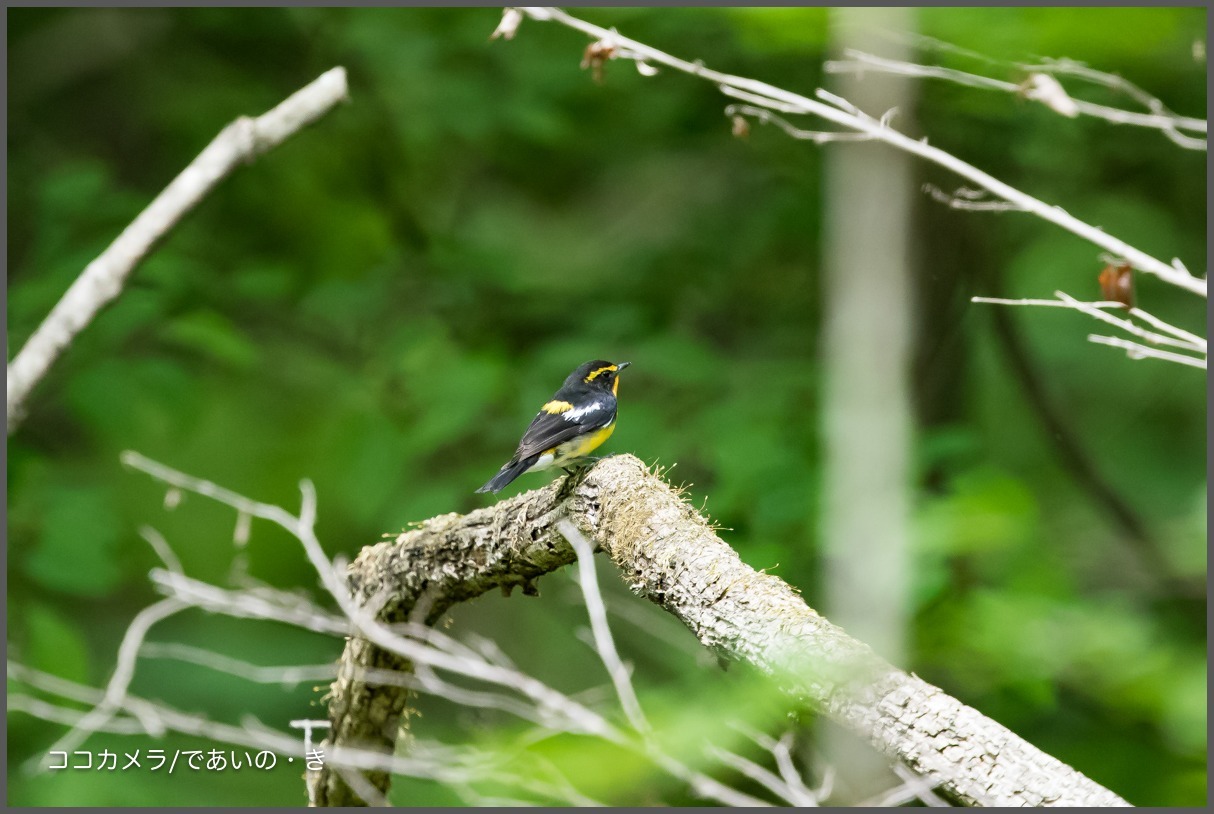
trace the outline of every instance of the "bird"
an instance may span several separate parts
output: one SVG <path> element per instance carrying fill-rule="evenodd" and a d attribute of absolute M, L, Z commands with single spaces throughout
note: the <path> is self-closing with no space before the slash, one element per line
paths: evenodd
<path fill-rule="evenodd" d="M 571 373 L 549 401 L 544 404 L 524 433 L 514 454 L 491 479 L 475 491 L 497 493 L 523 473 L 561 467 L 586 459 L 590 453 L 610 437 L 615 428 L 617 413 L 617 397 L 620 372 L 632 363 L 594 360 L 582 364 Z"/>

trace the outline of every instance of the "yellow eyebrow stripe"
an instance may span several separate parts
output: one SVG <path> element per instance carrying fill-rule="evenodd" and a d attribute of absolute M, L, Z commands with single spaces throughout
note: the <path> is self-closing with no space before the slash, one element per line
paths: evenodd
<path fill-rule="evenodd" d="M 585 382 L 591 382 L 599 375 L 603 373 L 618 370 L 618 366 L 614 365 L 610 365 L 593 371 L 585 378 Z"/>
<path fill-rule="evenodd" d="M 556 415 L 563 413 L 572 409 L 574 405 L 565 401 L 555 400 L 544 404 L 541 409 L 545 413 Z"/>

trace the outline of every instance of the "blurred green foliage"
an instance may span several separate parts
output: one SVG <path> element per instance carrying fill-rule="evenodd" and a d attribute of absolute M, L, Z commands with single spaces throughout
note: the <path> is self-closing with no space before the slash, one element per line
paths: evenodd
<path fill-rule="evenodd" d="M 124 626 L 154 595 L 145 574 L 157 561 L 137 530 L 154 525 L 197 578 L 226 581 L 239 561 L 232 513 L 193 496 L 166 512 L 157 487 L 117 463 L 128 448 L 261 500 L 296 506 L 298 479 L 310 476 L 320 490 L 320 535 L 331 553 L 349 554 L 412 521 L 485 504 L 473 491 L 503 461 L 534 410 L 573 366 L 589 358 L 627 359 L 619 430 L 608 445 L 669 467 L 752 566 L 770 568 L 815 600 L 817 537 L 820 288 L 821 150 L 756 125 L 748 142 L 731 138 L 715 88 L 668 71 L 646 80 L 625 63 L 608 63 L 602 86 L 577 67 L 585 40 L 567 29 L 526 21 L 514 42 L 486 40 L 499 18 L 495 9 L 9 10 L 9 351 L 16 350 L 82 269 L 231 118 L 264 111 L 334 64 L 348 68 L 353 101 L 224 182 L 138 269 L 121 297 L 84 331 L 31 397 L 29 418 L 8 443 L 9 658 L 95 686 L 107 680 Z M 1064 463 L 1008 360 L 1008 341 L 971 294 L 1096 296 L 1096 249 L 1033 218 L 947 211 L 924 198 L 916 215 L 919 253 L 914 657 L 906 666 L 1140 805 L 1201 805 L 1206 801 L 1205 601 L 1169 593 Z M 1014 97 L 928 82 L 908 126 L 938 146 L 1159 256 L 1205 266 L 1205 154 L 1180 150 L 1155 132 L 1060 116 Z M 1205 583 L 1204 377 L 1088 344 L 1086 318 L 1054 310 L 1007 314 L 1034 370 L 1097 473 L 1141 518 L 1175 576 Z M 1185 115 L 1204 116 L 1206 67 L 1192 53 L 1205 34 L 1204 9 L 938 9 L 921 12 L 921 31 L 1001 60 L 1067 56 L 1131 78 Z M 805 93 L 826 82 L 827 11 L 787 9 L 585 9 L 584 16 L 676 54 Z M 686 631 L 654 609 L 645 623 L 615 622 L 645 706 L 687 761 L 703 763 L 704 736 L 747 748 L 702 709 L 725 709 L 775 731 L 782 712 L 743 674 L 706 665 Z M 29 776 L 17 767 L 49 746 L 60 728 L 16 713 L 9 718 L 9 803 L 24 805 L 301 804 L 304 792 L 295 767 L 217 775 L 92 772 Z M 488 597 L 454 611 L 454 630 L 491 636 L 517 661 L 568 692 L 605 683 L 590 650 L 573 635 L 585 619 L 567 575 L 546 578 L 542 599 Z M 182 663 L 145 659 L 132 690 L 229 721 L 251 713 L 273 726 L 320 712 L 314 687 L 256 686 Z M 152 640 L 188 642 L 268 665 L 328 662 L 338 654 L 332 640 L 192 613 L 157 626 Z M 525 751 L 560 764 L 586 792 L 614 803 L 678 802 L 684 793 L 646 765 L 602 744 L 564 737 Z M 518 736 L 516 723 L 421 699 L 418 738 L 503 744 Z M 293 539 L 256 523 L 244 566 L 253 578 L 284 588 L 316 584 Z M 1139 278 L 1140 298 L 1157 315 L 1200 330 L 1204 302 Z M 402 777 L 392 795 L 398 804 L 459 803 L 450 790 Z M 95 750 L 147 748 L 146 737 L 95 736 Z M 637 604 L 607 572 L 608 603 Z M 941 170 L 921 165 L 920 181 L 956 186 Z M 975 63 L 945 52 L 931 57 L 973 71 Z M 187 748 L 199 740 L 169 736 L 156 746 Z M 1125 101 L 1093 89 L 1093 101 Z"/>

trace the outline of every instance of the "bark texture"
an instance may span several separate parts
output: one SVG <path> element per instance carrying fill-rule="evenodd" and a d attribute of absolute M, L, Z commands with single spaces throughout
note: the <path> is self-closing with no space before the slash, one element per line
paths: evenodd
<path fill-rule="evenodd" d="M 1121 798 L 935 687 L 896 668 L 812 610 L 795 590 L 777 577 L 752 570 L 674 490 L 630 454 L 606 458 L 573 483 L 565 479 L 469 514 L 439 516 L 391 541 L 366 548 L 348 570 L 352 590 L 362 602 L 387 595 L 380 617 L 400 621 L 416 611 L 432 623 L 450 606 L 499 586 L 530 585 L 535 578 L 576 560 L 573 550 L 556 529 L 556 522 L 565 516 L 609 554 L 632 589 L 680 618 L 703 644 L 726 658 L 744 662 L 773 677 L 789 695 L 852 730 L 882 752 L 931 778 L 959 804 L 990 806 L 1127 806 Z M 330 698 L 330 741 L 340 746 L 389 749 L 394 746 L 405 699 L 402 688 L 365 684 L 359 677 L 365 668 L 408 666 L 356 636 L 348 642 Z M 316 775 L 313 798 L 317 805 L 356 805 L 362 802 L 333 771 Z M 380 791 L 387 791 L 388 776 L 370 777 Z"/>

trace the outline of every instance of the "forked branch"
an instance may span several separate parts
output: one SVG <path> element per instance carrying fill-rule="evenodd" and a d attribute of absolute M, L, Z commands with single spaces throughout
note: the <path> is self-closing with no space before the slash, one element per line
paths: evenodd
<path fill-rule="evenodd" d="M 1207 288 L 1206 280 L 1193 275 L 1177 261 L 1165 262 L 1069 214 L 1060 207 L 1050 205 L 1019 190 L 947 152 L 929 145 L 926 139 L 916 140 L 898 131 L 881 120 L 865 113 L 839 97 L 819 89 L 815 100 L 762 82 L 709 69 L 700 61 L 688 61 L 573 16 L 556 7 L 520 7 L 518 11 L 535 20 L 555 22 L 579 31 L 595 39 L 603 59 L 628 59 L 647 66 L 660 65 L 713 82 L 723 94 L 778 113 L 793 115 L 812 115 L 852 132 L 860 133 L 941 166 L 968 180 L 1019 209 L 1056 225 L 1101 248 L 1135 268 L 1205 297 Z M 515 16 L 511 35 L 519 22 Z"/>
<path fill-rule="evenodd" d="M 958 802 L 973 805 L 1126 805 L 1124 800 L 933 686 L 894 667 L 810 609 L 797 592 L 777 577 L 752 570 L 677 493 L 632 455 L 604 459 L 573 484 L 564 479 L 464 516 L 444 514 L 393 540 L 368 547 L 348 569 L 354 602 L 390 625 L 411 618 L 435 621 L 447 607 L 498 586 L 531 588 L 538 577 L 576 560 L 576 552 L 560 529 L 565 521 L 613 558 L 631 588 L 679 618 L 703 644 L 727 659 L 744 662 L 772 677 L 791 698 L 837 721 L 890 757 L 902 761 Z M 389 666 L 400 669 L 402 656 L 357 635 L 348 642 L 330 700 L 331 733 L 338 747 L 393 749 L 405 690 L 366 682 L 365 673 Z M 319 804 L 342 804 L 354 801 L 338 776 L 321 774 L 315 798 Z"/>

